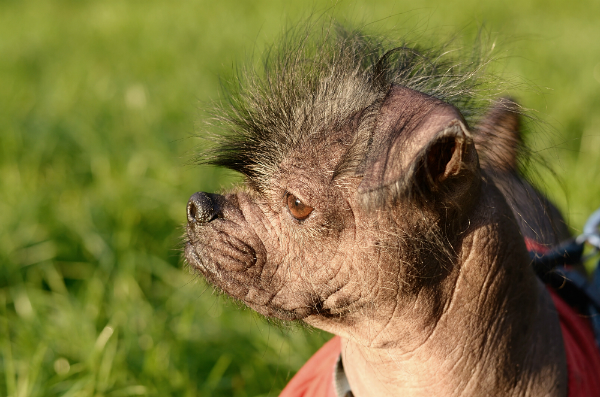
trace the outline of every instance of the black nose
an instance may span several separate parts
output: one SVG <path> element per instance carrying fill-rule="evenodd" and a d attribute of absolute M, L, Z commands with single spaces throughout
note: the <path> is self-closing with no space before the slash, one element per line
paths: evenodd
<path fill-rule="evenodd" d="M 201 224 L 207 223 L 216 218 L 218 213 L 217 202 L 210 197 L 213 195 L 202 192 L 197 192 L 189 199 L 187 207 L 187 218 L 189 223 L 195 222 Z"/>

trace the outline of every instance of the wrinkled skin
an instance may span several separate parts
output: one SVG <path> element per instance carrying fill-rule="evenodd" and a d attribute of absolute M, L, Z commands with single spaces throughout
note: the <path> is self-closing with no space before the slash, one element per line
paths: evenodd
<path fill-rule="evenodd" d="M 364 173 L 335 173 L 351 141 L 351 131 L 338 129 L 305 141 L 283 161 L 262 192 L 243 187 L 225 195 L 195 194 L 188 203 L 186 258 L 208 281 L 261 314 L 287 320 L 299 320 L 342 337 L 342 358 L 354 396 L 395 396 L 566 395 L 566 365 L 557 316 L 547 292 L 534 275 L 517 221 L 490 174 L 480 167 L 475 143 L 457 110 L 414 92 L 392 87 L 383 106 L 377 131 L 384 138 L 373 140 L 383 146 L 370 152 Z M 289 199 L 290 194 L 312 210 L 306 219 L 298 220 Z M 397 115 L 401 108 L 411 108 L 410 125 Z M 402 107 L 403 100 L 415 106 Z M 373 191 L 378 199 L 368 199 Z"/>

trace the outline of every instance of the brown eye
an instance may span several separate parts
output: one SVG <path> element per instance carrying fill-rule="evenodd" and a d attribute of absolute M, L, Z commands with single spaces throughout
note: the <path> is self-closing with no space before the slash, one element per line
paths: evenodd
<path fill-rule="evenodd" d="M 292 194 L 288 193 L 287 198 L 287 204 L 289 211 L 292 216 L 298 220 L 302 220 L 306 219 L 310 215 L 313 210 L 313 208 L 303 203 L 297 197 Z"/>

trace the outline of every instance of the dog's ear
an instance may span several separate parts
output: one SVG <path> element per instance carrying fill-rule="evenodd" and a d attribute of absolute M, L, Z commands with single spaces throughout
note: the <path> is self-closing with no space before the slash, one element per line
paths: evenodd
<path fill-rule="evenodd" d="M 475 143 L 478 153 L 480 153 L 482 167 L 496 171 L 516 171 L 517 167 L 519 149 L 521 148 L 521 115 L 519 105 L 513 100 L 509 98 L 501 98 L 493 104 L 493 105 L 476 127 L 476 134 L 474 134 Z"/>
<path fill-rule="evenodd" d="M 358 190 L 366 202 L 379 203 L 406 193 L 418 192 L 420 196 L 433 201 L 450 199 L 456 200 L 467 191 L 479 169 L 479 164 L 472 137 L 461 114 L 455 107 L 437 99 L 406 87 L 393 85 L 383 101 L 374 132 L 372 144 L 363 169 L 363 178 Z"/>

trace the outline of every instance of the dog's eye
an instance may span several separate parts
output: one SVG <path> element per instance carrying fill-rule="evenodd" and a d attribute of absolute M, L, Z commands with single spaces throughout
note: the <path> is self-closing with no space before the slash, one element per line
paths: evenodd
<path fill-rule="evenodd" d="M 298 220 L 302 220 L 306 219 L 310 215 L 313 210 L 313 208 L 309 206 L 302 203 L 302 201 L 292 194 L 288 192 L 287 197 L 287 204 L 289 211 L 292 216 Z"/>

